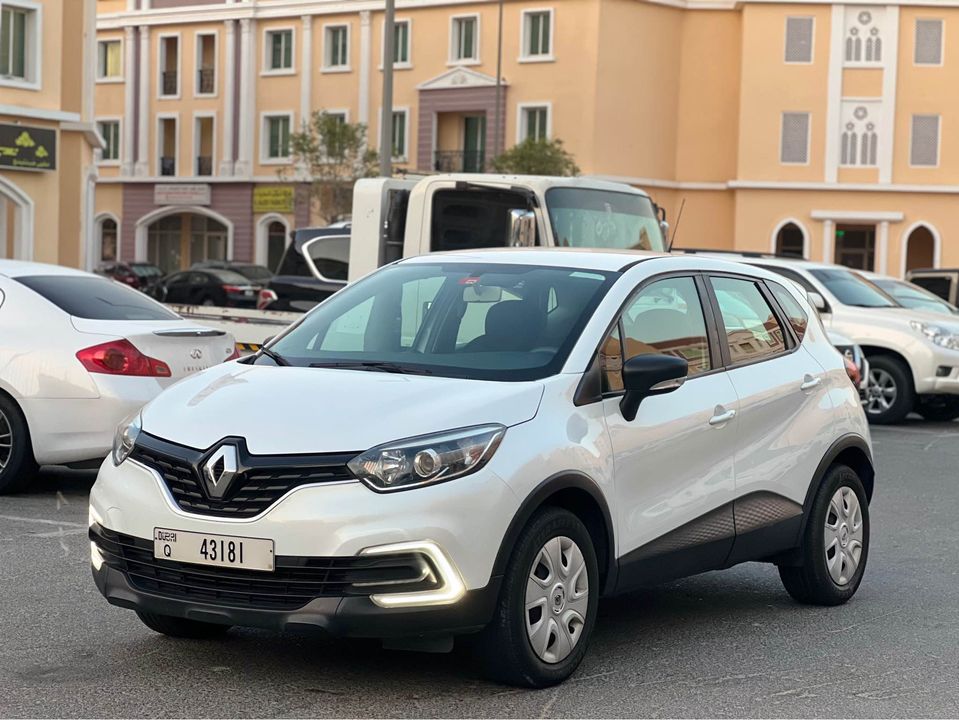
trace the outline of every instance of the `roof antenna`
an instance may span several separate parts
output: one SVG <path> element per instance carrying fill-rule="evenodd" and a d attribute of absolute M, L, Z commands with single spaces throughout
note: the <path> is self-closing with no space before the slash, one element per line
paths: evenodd
<path fill-rule="evenodd" d="M 671 252 L 674 244 L 679 225 L 680 224 L 683 212 L 685 206 L 686 198 L 684 197 L 677 215 L 676 223 L 672 230 L 672 234 L 667 247 L 667 252 Z"/>

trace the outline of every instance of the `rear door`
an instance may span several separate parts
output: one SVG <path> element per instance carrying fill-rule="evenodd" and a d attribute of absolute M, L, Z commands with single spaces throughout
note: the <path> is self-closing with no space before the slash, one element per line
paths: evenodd
<path fill-rule="evenodd" d="M 771 546 L 793 541 L 808 486 L 833 437 L 821 431 L 832 424 L 832 405 L 828 396 L 825 370 L 801 344 L 803 324 L 798 319 L 788 320 L 767 284 L 755 278 L 731 275 L 709 275 L 708 283 L 715 302 L 722 341 L 721 348 L 731 381 L 739 398 L 739 441 L 735 455 L 737 535 L 759 532 Z M 737 541 L 736 553 L 754 554 L 755 549 Z"/>
<path fill-rule="evenodd" d="M 604 376 L 604 410 L 614 452 L 616 499 L 622 588 L 721 567 L 733 543 L 734 452 L 737 445 L 739 403 L 732 384 L 722 366 L 713 318 L 707 309 L 705 283 L 697 274 L 657 277 L 640 286 L 600 350 Z M 626 421 L 620 409 L 623 392 L 621 371 L 623 360 L 646 353 L 662 353 L 686 358 L 690 372 L 683 386 L 671 393 L 644 399 L 634 421 Z"/>
<path fill-rule="evenodd" d="M 178 273 L 168 278 L 163 281 L 163 286 L 165 290 L 163 297 L 164 302 L 176 304 L 185 304 L 189 303 L 189 279 L 190 273 L 182 272 L 184 273 Z"/>

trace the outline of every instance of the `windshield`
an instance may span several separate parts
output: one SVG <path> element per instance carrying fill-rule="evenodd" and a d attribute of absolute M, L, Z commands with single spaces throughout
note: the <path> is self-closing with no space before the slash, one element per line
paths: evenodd
<path fill-rule="evenodd" d="M 301 366 L 312 365 L 426 374 L 486 380 L 532 380 L 558 373 L 592 312 L 618 274 L 562 268 L 501 264 L 456 263 L 440 264 L 399 264 L 385 269 L 337 293 L 315 309 L 302 322 L 268 348 L 285 363 Z"/>
<path fill-rule="evenodd" d="M 269 280 L 273 274 L 269 269 L 263 266 L 255 265 L 234 265 L 231 269 L 247 278 L 251 280 Z"/>
<path fill-rule="evenodd" d="M 231 270 L 213 269 L 206 269 L 205 272 L 212 276 L 222 283 L 237 285 L 244 285 L 248 283 L 248 278 L 245 277 L 237 272 Z"/>
<path fill-rule="evenodd" d="M 159 277 L 163 274 L 159 267 L 153 265 L 139 264 L 131 264 L 130 267 L 133 273 L 140 277 Z"/>
<path fill-rule="evenodd" d="M 659 251 L 665 251 L 665 246 L 658 219 L 651 200 L 643 195 L 608 191 L 577 188 L 553 188 L 546 192 L 546 202 L 556 245 L 564 247 L 591 247 Z"/>
<path fill-rule="evenodd" d="M 898 301 L 901 305 L 907 308 L 951 315 L 959 314 L 959 309 L 935 295 L 911 283 L 885 278 L 872 280 L 875 284 Z"/>
<path fill-rule="evenodd" d="M 897 302 L 875 285 L 861 276 L 849 270 L 838 269 L 814 269 L 809 271 L 814 277 L 824 284 L 840 303 L 851 306 L 862 307 L 900 307 Z"/>

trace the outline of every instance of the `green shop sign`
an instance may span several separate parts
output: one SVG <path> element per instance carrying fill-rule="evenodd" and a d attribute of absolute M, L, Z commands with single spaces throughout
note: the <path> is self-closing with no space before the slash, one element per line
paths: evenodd
<path fill-rule="evenodd" d="M 56 148 L 57 136 L 55 130 L 18 125 L 0 124 L 0 169 L 47 171 L 56 170 Z"/>

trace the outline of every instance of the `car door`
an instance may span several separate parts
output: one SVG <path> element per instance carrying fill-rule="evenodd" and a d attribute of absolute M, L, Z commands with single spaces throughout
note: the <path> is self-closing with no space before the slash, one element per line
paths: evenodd
<path fill-rule="evenodd" d="M 777 285 L 754 278 L 729 275 L 711 275 L 707 278 L 714 298 L 723 342 L 722 349 L 729 377 L 739 398 L 739 441 L 735 454 L 737 535 L 742 537 L 729 560 L 747 559 L 739 554 L 756 554 L 757 548 L 775 551 L 777 544 L 790 548 L 798 531 L 805 494 L 820 462 L 834 437 L 821 429 L 831 427 L 832 410 L 825 371 L 801 342 L 807 325 L 795 315 L 799 304 L 785 312 L 772 289 Z M 789 295 L 781 286 L 776 289 Z M 753 543 L 746 539 L 752 533 Z"/>
<path fill-rule="evenodd" d="M 722 367 L 712 314 L 704 311 L 706 294 L 704 280 L 695 273 L 655 278 L 641 285 L 628 303 L 600 350 L 604 376 L 604 409 L 614 455 L 616 509 L 620 560 L 620 587 L 625 588 L 721 566 L 732 545 L 734 532 L 731 506 L 735 489 L 733 456 L 738 430 L 738 397 Z M 660 353 L 684 357 L 690 366 L 686 382 L 672 393 L 643 399 L 635 419 L 627 422 L 620 409 L 623 392 L 621 369 L 624 360 L 645 353 Z"/>

